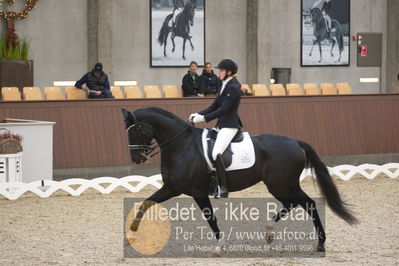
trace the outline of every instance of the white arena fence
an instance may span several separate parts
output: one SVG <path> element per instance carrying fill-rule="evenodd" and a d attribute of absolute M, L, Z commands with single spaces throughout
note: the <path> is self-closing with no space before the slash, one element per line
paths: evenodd
<path fill-rule="evenodd" d="M 158 189 L 162 187 L 162 176 L 159 174 L 149 177 L 139 176 L 135 175 L 122 178 L 103 177 L 90 180 L 82 179 L 69 179 L 61 181 L 45 180 L 28 183 L 11 182 L 9 183 L 0 183 L 0 195 L 10 200 L 15 200 L 27 192 L 31 192 L 42 198 L 47 198 L 54 194 L 57 190 L 62 190 L 73 196 L 79 196 L 88 189 L 94 189 L 103 194 L 109 194 L 119 187 L 122 187 L 133 193 L 138 192 L 148 185 L 151 185 Z M 389 178 L 399 178 L 399 163 L 390 163 L 385 165 L 365 164 L 358 166 L 346 165 L 342 165 L 334 167 L 328 167 L 330 174 L 336 176 L 345 181 L 349 180 L 355 176 L 362 176 L 368 179 L 372 179 L 381 174 Z M 313 176 L 310 169 L 305 169 L 301 175 L 301 181 L 309 176 Z M 134 186 L 130 183 L 136 183 Z"/>

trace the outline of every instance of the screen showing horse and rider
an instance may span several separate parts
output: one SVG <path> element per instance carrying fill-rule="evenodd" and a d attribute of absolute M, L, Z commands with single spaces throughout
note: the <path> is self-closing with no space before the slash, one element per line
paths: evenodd
<path fill-rule="evenodd" d="M 302 14 L 301 49 L 301 66 L 350 66 L 350 0 L 302 0 Z"/>
<path fill-rule="evenodd" d="M 151 67 L 175 67 L 182 66 L 186 67 L 191 61 L 195 61 L 201 64 L 205 61 L 205 0 L 151 0 Z"/>

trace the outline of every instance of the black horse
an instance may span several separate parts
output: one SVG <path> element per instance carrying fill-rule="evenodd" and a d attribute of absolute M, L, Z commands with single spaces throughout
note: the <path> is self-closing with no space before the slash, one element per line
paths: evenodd
<path fill-rule="evenodd" d="M 331 52 L 330 50 L 331 57 L 334 57 L 333 49 L 337 41 L 338 42 L 339 54 L 338 62 L 340 62 L 344 46 L 343 34 L 340 23 L 334 19 L 331 20 L 331 31 L 333 31 L 332 36 L 328 31 L 322 12 L 319 8 L 314 8 L 310 10 L 312 20 L 313 28 L 313 34 L 316 39 L 313 43 L 309 56 L 312 56 L 313 49 L 315 44 L 318 43 L 320 52 L 320 58 L 319 62 L 323 61 L 322 60 L 322 53 L 321 42 L 326 39 L 332 43 Z M 336 39 L 335 41 L 334 36 Z M 333 36 L 333 38 L 330 37 Z"/>
<path fill-rule="evenodd" d="M 194 27 L 194 20 L 196 4 L 196 0 L 190 0 L 192 1 L 185 4 L 182 11 L 176 16 L 176 23 L 170 26 L 170 22 L 173 17 L 176 11 L 176 7 L 172 14 L 170 14 L 166 17 L 159 33 L 158 41 L 161 46 L 164 46 L 164 56 L 167 57 L 166 51 L 167 41 L 169 35 L 171 32 L 171 38 L 173 45 L 172 52 L 175 52 L 175 47 L 176 47 L 174 39 L 177 37 L 183 38 L 183 53 L 182 57 L 185 61 L 186 57 L 185 56 L 185 51 L 186 41 L 189 40 L 192 50 L 195 50 L 192 41 L 192 36 L 190 36 L 190 27 Z"/>
<path fill-rule="evenodd" d="M 216 239 L 220 239 L 220 231 L 213 213 L 205 210 L 213 210 L 208 195 L 210 180 L 210 174 L 205 159 L 201 159 L 201 139 L 202 129 L 195 128 L 171 113 L 159 108 L 152 107 L 138 110 L 132 113 L 122 109 L 127 129 L 132 161 L 137 164 L 145 162 L 155 147 L 150 145 L 154 138 L 157 142 L 161 150 L 161 172 L 164 185 L 141 205 L 141 208 L 131 226 L 132 232 L 136 232 L 145 211 L 153 205 L 183 194 L 193 197 L 199 206 L 215 234 Z M 252 137 L 255 149 L 256 159 L 255 165 L 248 169 L 227 172 L 228 182 L 228 190 L 232 192 L 242 190 L 263 181 L 272 195 L 283 203 L 284 208 L 273 218 L 273 222 L 266 227 L 267 232 L 270 237 L 274 225 L 290 210 L 300 204 L 312 216 L 315 227 L 319 235 L 318 251 L 324 251 L 325 233 L 314 202 L 300 187 L 300 175 L 305 167 L 312 167 L 316 174 L 318 183 L 329 206 L 336 214 L 350 224 L 357 223 L 356 219 L 346 207 L 326 167 L 314 150 L 309 144 L 285 136 L 269 134 L 264 134 Z"/>

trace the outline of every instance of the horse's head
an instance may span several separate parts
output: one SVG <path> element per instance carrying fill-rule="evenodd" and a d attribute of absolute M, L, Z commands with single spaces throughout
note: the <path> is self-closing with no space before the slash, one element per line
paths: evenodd
<path fill-rule="evenodd" d="M 310 11 L 310 13 L 312 20 L 313 23 L 318 22 L 321 18 L 322 20 L 323 16 L 321 10 L 318 8 L 312 8 Z"/>
<path fill-rule="evenodd" d="M 149 155 L 154 149 L 151 145 L 151 143 L 154 138 L 155 134 L 153 128 L 147 123 L 139 121 L 134 113 L 132 113 L 124 109 L 121 110 L 123 114 L 126 127 L 126 133 L 128 134 L 129 150 L 130 148 L 131 159 L 133 163 L 139 164 L 143 163 L 149 159 Z"/>

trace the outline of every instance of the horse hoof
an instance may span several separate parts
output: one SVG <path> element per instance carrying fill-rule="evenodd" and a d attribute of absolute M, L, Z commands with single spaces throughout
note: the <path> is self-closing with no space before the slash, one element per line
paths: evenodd
<path fill-rule="evenodd" d="M 221 256 L 221 254 L 213 252 L 212 254 L 211 252 L 211 258 L 220 258 Z"/>
<path fill-rule="evenodd" d="M 312 53 L 309 53 L 310 58 L 312 55 Z"/>
<path fill-rule="evenodd" d="M 331 57 L 334 57 L 334 54 L 332 52 Z"/>
<path fill-rule="evenodd" d="M 135 232 L 131 231 L 128 231 L 126 234 L 127 241 L 131 244 L 133 244 L 134 243 L 136 239 Z"/>
<path fill-rule="evenodd" d="M 267 226 L 265 227 L 266 235 L 266 240 L 268 244 L 271 244 L 273 242 L 274 238 L 272 234 L 273 230 L 273 226 Z"/>
<path fill-rule="evenodd" d="M 320 245 L 320 243 L 317 247 L 317 252 L 325 252 L 325 248 L 324 245 Z"/>

